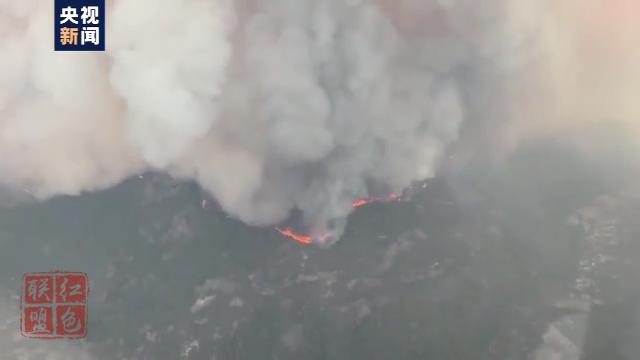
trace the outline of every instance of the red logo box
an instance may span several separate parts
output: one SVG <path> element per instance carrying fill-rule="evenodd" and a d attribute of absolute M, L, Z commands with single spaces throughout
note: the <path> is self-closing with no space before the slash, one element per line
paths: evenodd
<path fill-rule="evenodd" d="M 56 271 L 41 273 L 27 273 L 23 277 L 21 296 L 21 333 L 24 337 L 43 339 L 78 339 L 86 336 L 88 315 L 87 306 L 87 301 L 89 289 L 88 278 L 85 273 Z"/>

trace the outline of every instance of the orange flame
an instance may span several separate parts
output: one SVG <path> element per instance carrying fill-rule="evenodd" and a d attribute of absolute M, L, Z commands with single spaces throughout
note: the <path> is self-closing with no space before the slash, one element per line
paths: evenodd
<path fill-rule="evenodd" d="M 279 229 L 281 228 L 275 228 L 279 233 L 287 237 L 299 242 L 303 244 L 311 244 L 312 240 L 311 236 L 299 234 L 293 231 L 293 229 L 289 228 Z"/>
<path fill-rule="evenodd" d="M 384 197 L 360 198 L 355 199 L 352 203 L 352 208 L 356 209 L 375 202 L 386 202 L 397 201 L 401 199 L 400 194 L 392 193 Z M 297 233 L 291 228 L 276 228 L 274 229 L 284 236 L 303 244 L 307 245 L 312 243 L 313 239 L 310 235 Z M 324 239 L 330 235 L 326 234 L 319 239 Z"/>
<path fill-rule="evenodd" d="M 359 208 L 372 203 L 377 202 L 387 202 L 396 201 L 400 200 L 401 196 L 395 193 L 391 193 L 385 197 L 360 198 L 357 198 L 357 199 L 353 201 L 351 205 L 353 209 Z"/>
<path fill-rule="evenodd" d="M 352 202 L 351 206 L 355 209 L 366 205 L 372 202 L 372 200 L 371 199 L 363 198 L 358 198 Z"/>

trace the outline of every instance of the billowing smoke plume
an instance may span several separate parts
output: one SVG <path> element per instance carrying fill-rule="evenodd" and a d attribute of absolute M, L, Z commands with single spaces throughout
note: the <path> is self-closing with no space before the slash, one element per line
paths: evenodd
<path fill-rule="evenodd" d="M 367 194 L 373 188 L 396 192 L 415 181 L 433 176 L 449 145 L 457 139 L 462 125 L 500 113 L 513 124 L 529 123 L 532 115 L 521 110 L 536 107 L 546 119 L 557 119 L 544 86 L 530 86 L 533 81 L 552 87 L 560 80 L 568 91 L 576 86 L 563 80 L 563 67 L 552 61 L 554 46 L 564 49 L 572 41 L 557 37 L 563 44 L 553 43 L 547 25 L 564 35 L 560 26 L 576 6 L 569 0 L 561 6 L 541 1 L 409 0 L 109 0 L 106 53 L 57 53 L 52 51 L 52 0 L 0 0 L 0 186 L 44 198 L 108 187 L 133 174 L 153 170 L 196 181 L 219 201 L 226 211 L 252 225 L 274 224 L 286 218 L 292 209 L 301 209 L 313 235 L 331 231 L 338 238 L 353 199 Z M 551 64 L 550 79 L 540 81 L 539 69 Z M 504 92 L 490 96 L 498 87 Z"/>

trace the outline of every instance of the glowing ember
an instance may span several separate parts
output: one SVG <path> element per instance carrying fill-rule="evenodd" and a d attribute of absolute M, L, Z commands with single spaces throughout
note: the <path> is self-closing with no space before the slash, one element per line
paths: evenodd
<path fill-rule="evenodd" d="M 388 201 L 396 201 L 400 200 L 400 195 L 395 193 L 392 193 L 388 195 L 387 198 Z"/>
<path fill-rule="evenodd" d="M 283 235 L 289 238 L 299 242 L 303 244 L 311 244 L 312 240 L 311 236 L 307 235 L 299 234 L 295 232 L 290 228 L 283 228 L 285 229 L 276 228 L 277 231 Z"/>

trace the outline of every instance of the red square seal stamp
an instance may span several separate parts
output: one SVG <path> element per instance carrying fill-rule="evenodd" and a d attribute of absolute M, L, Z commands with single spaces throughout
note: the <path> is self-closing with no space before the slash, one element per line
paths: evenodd
<path fill-rule="evenodd" d="M 56 271 L 54 272 L 32 273 L 25 274 L 23 278 L 21 296 L 21 333 L 24 337 L 43 339 L 78 339 L 86 336 L 88 315 L 87 308 L 87 300 L 89 291 L 88 278 L 85 273 Z"/>

